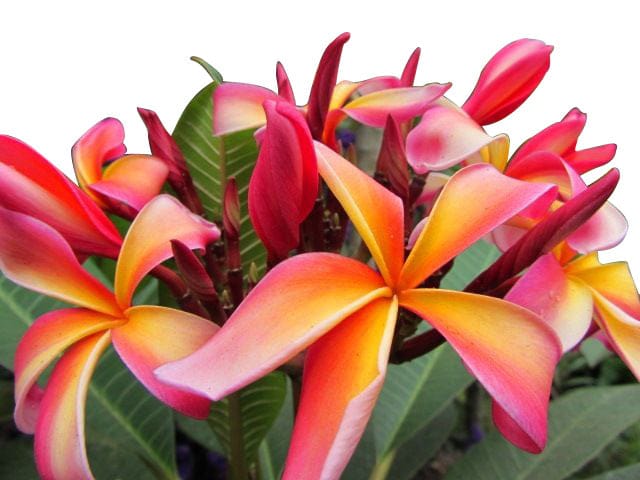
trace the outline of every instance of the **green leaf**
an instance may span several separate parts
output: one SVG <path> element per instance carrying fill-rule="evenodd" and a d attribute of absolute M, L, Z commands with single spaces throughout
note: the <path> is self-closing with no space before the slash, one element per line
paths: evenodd
<path fill-rule="evenodd" d="M 258 155 L 258 149 L 251 130 L 239 132 L 219 137 L 213 136 L 212 130 L 213 92 L 217 84 L 213 82 L 201 90 L 189 103 L 179 119 L 174 131 L 173 136 L 183 153 L 206 212 L 209 219 L 219 222 L 221 218 L 222 200 L 227 179 L 232 176 L 236 179 L 239 191 L 241 211 L 241 234 L 240 243 L 242 258 L 246 273 L 251 262 L 255 262 L 262 272 L 266 258 L 265 250 L 252 227 L 248 213 L 247 197 L 250 177 Z"/>
<path fill-rule="evenodd" d="M 13 389 L 13 382 L 9 380 L 4 380 L 0 380 L 0 423 L 10 421 L 13 417 L 14 404 Z"/>
<path fill-rule="evenodd" d="M 39 477 L 37 473 L 33 458 L 33 447 L 30 439 L 23 437 L 19 437 L 10 440 L 4 439 L 0 439 L 0 478 L 5 479 L 28 480 L 37 480 Z"/>
<path fill-rule="evenodd" d="M 217 438 L 210 426 L 207 420 L 199 420 L 176 413 L 174 414 L 177 426 L 181 432 L 182 432 L 192 440 L 199 444 L 209 451 L 212 451 L 221 454 L 225 453 Z"/>
<path fill-rule="evenodd" d="M 499 250 L 493 244 L 480 240 L 466 250 L 455 259 L 454 265 L 450 272 L 446 275 L 441 284 L 441 289 L 462 290 L 477 276 L 495 261 L 501 254 Z"/>
<path fill-rule="evenodd" d="M 593 477 L 589 477 L 589 480 L 637 480 L 640 476 L 640 463 L 636 463 L 628 466 L 612 470 Z"/>
<path fill-rule="evenodd" d="M 640 385 L 627 385 L 625 386 L 585 388 L 573 392 L 553 402 L 550 409 L 549 434 L 548 444 L 544 452 L 538 455 L 532 455 L 518 449 L 509 443 L 496 431 L 491 432 L 484 440 L 472 448 L 450 471 L 445 479 L 453 480 L 473 478 L 479 480 L 485 479 L 489 480 L 562 480 L 593 459 L 609 443 L 630 426 L 640 420 L 640 403 L 636 400 L 640 394 Z"/>
<path fill-rule="evenodd" d="M 214 83 L 219 84 L 223 82 L 223 78 L 219 71 L 212 66 L 202 58 L 195 56 L 190 57 L 190 59 L 195 62 L 202 66 L 209 75 L 214 82 Z"/>
<path fill-rule="evenodd" d="M 268 375 L 239 391 L 243 441 L 245 457 L 248 464 L 255 460 L 260 445 L 272 425 L 276 419 L 283 405 L 286 394 L 286 378 L 282 372 L 275 372 Z M 223 400 L 212 405 L 212 411 L 208 420 L 226 454 L 230 455 L 230 434 L 228 400 Z"/>

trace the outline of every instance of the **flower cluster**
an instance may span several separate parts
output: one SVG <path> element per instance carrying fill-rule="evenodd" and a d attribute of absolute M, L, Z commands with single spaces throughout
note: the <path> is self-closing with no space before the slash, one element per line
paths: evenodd
<path fill-rule="evenodd" d="M 547 72 L 552 48 L 537 40 L 522 39 L 505 46 L 486 64 L 472 93 L 461 107 L 445 96 L 450 83 L 414 86 L 420 50 L 413 52 L 400 76 L 379 76 L 358 82 L 337 81 L 341 52 L 350 35 L 342 34 L 327 47 L 318 66 L 307 105 L 298 106 L 284 66 L 277 64 L 277 93 L 256 85 L 214 81 L 212 139 L 252 130 L 260 152 L 246 164 L 253 169 L 247 186 L 225 178 L 219 218 L 207 218 L 183 152 L 152 110 L 138 110 L 148 129 L 152 155 L 125 155 L 123 126 L 116 118 L 104 119 L 84 134 L 72 149 L 77 186 L 31 148 L 13 137 L 0 136 L 0 270 L 16 284 L 75 305 L 40 316 L 18 343 L 15 360 L 15 422 L 22 431 L 35 434 L 35 461 L 43 478 L 91 478 L 84 442 L 84 403 L 91 375 L 101 354 L 111 343 L 121 359 L 151 394 L 178 411 L 201 419 L 208 415 L 210 402 L 221 400 L 276 369 L 303 362 L 302 389 L 283 479 L 339 478 L 362 435 L 383 384 L 388 363 L 411 360 L 448 341 L 493 400 L 493 423 L 510 442 L 531 453 L 543 451 L 547 437 L 547 413 L 554 368 L 562 355 L 590 336 L 603 340 L 640 379 L 640 299 L 626 263 L 600 264 L 597 252 L 618 245 L 628 229 L 623 215 L 606 201 L 618 182 L 616 169 L 588 187 L 581 175 L 609 162 L 616 152 L 613 144 L 576 149 L 587 115 L 576 109 L 524 142 L 510 157 L 507 135 L 490 135 L 484 128 L 510 114 L 530 96 Z M 483 238 L 505 253 L 462 292 L 440 289 L 440 282 L 459 254 Z M 133 304 L 135 289 L 148 274 L 166 283 L 182 308 Z M 244 194 L 253 231 L 267 251 L 263 265 L 244 264 L 241 247 Z M 81 264 L 92 255 L 116 260 L 113 291 L 94 278 Z M 372 161 L 361 154 L 360 132 L 382 130 L 381 146 Z M 36 381 L 61 354 L 43 389 Z M 128 222 L 124 240 L 112 220 L 116 216 Z M 423 320 L 431 329 L 415 336 L 415 327 Z"/>

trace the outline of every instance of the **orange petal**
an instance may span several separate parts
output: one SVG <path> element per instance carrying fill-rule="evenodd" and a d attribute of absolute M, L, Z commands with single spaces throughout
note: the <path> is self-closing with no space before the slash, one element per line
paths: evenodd
<path fill-rule="evenodd" d="M 82 268 L 69 245 L 59 233 L 44 223 L 32 217 L 4 209 L 0 207 L 0 268 L 7 278 L 24 287 L 55 298 L 107 314 L 116 316 L 120 314 L 113 295 L 109 290 Z"/>
<path fill-rule="evenodd" d="M 501 174 L 493 167 L 489 165 L 478 164 L 469 166 L 457 172 L 447 183 L 440 194 L 425 226 L 402 269 L 400 284 L 401 288 L 412 288 L 419 284 L 441 266 L 478 240 L 542 197 L 548 194 L 549 202 L 555 197 L 555 189 L 552 185 L 528 183 L 512 179 Z"/>
<path fill-rule="evenodd" d="M 25 433 L 33 433 L 37 416 L 39 405 L 31 403 L 30 392 L 38 378 L 47 367 L 68 347 L 79 340 L 100 331 L 122 324 L 124 320 L 118 319 L 86 309 L 62 309 L 47 313 L 38 318 L 27 331 L 18 344 L 15 357 L 15 407 L 14 418 L 19 429 Z"/>
<path fill-rule="evenodd" d="M 403 207 L 401 199 L 382 186 L 356 167 L 327 147 L 317 142 L 315 142 L 318 162 L 318 169 L 320 174 L 347 213 L 353 224 L 365 242 L 388 285 L 394 285 L 402 268 L 404 245 Z"/>
<path fill-rule="evenodd" d="M 545 447 L 547 430 L 547 409 L 554 368 L 561 354 L 561 346 L 553 330 L 536 315 L 526 309 L 500 299 L 467 293 L 432 289 L 403 290 L 400 294 L 400 305 L 421 316 L 442 334 L 463 359 L 467 367 L 517 426 L 526 433 L 531 442 L 529 450 L 539 452 Z M 522 447 L 521 437 L 506 422 L 496 425 L 506 437 Z"/>
<path fill-rule="evenodd" d="M 110 334 L 107 332 L 95 334 L 78 342 L 65 353 L 54 369 L 47 385 L 41 406 L 41 412 L 36 426 L 34 448 L 36 463 L 40 476 L 45 479 L 80 479 L 93 478 L 86 454 L 84 424 L 86 395 L 90 380 L 99 358 L 110 342 Z"/>
<path fill-rule="evenodd" d="M 115 278 L 115 294 L 119 305 L 124 309 L 129 307 L 135 289 L 144 276 L 159 264 L 172 256 L 171 240 L 179 240 L 192 249 L 202 249 L 219 238 L 220 232 L 215 225 L 192 213 L 174 198 L 168 195 L 160 195 L 145 206 L 140 212 L 131 225 L 124 242 L 117 264 Z"/>
<path fill-rule="evenodd" d="M 284 473 L 283 480 L 306 478 L 339 478 L 357 445 L 363 433 L 383 384 L 398 308 L 396 297 L 376 300 L 344 320 L 310 347 L 305 358 L 302 392 Z"/>
<path fill-rule="evenodd" d="M 139 380 L 160 400 L 182 413 L 197 418 L 206 418 L 209 413 L 210 401 L 202 397 L 176 389 L 159 381 L 153 374 L 154 369 L 168 362 L 178 360 L 194 352 L 213 336 L 219 328 L 210 321 L 186 312 L 159 306 L 137 306 L 126 310 L 127 323 L 112 331 L 113 344 L 120 357 Z"/>
<path fill-rule="evenodd" d="M 155 371 L 160 379 L 172 385 L 205 395 L 214 400 L 218 400 L 263 376 L 290 359 L 333 328 L 345 318 L 377 298 L 392 295 L 380 276 L 364 264 L 342 256 L 326 253 L 309 253 L 295 256 L 279 264 L 265 276 L 243 301 L 221 330 L 198 351 L 185 359 L 165 365 Z"/>
<path fill-rule="evenodd" d="M 504 298 L 506 300 L 524 307 L 536 313 L 552 327 L 562 342 L 563 351 L 567 352 L 578 344 L 587 333 L 592 322 L 593 312 L 593 304 L 591 292 L 580 282 L 576 282 L 568 278 L 561 266 L 551 254 L 547 254 L 536 261 L 518 281 Z"/>
<path fill-rule="evenodd" d="M 91 189 L 105 196 L 130 206 L 136 210 L 140 210 L 143 206 L 160 193 L 169 173 L 169 169 L 162 159 L 149 155 L 127 155 L 112 163 L 105 169 L 102 180 L 89 185 Z"/>

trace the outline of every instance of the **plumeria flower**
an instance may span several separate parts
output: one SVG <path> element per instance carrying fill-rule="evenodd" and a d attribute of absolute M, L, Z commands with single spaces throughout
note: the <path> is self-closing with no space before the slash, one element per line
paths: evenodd
<path fill-rule="evenodd" d="M 201 248 L 220 237 L 217 227 L 193 215 L 174 199 L 163 195 L 150 202 L 136 217 L 125 239 L 117 263 L 113 293 L 81 267 L 67 242 L 55 229 L 32 217 L 0 208 L 0 267 L 5 275 L 17 284 L 77 306 L 51 312 L 39 317 L 27 331 L 18 346 L 15 359 L 15 422 L 22 432 L 35 434 L 35 454 L 38 471 L 44 479 L 92 478 L 84 443 L 84 411 L 88 385 L 101 353 L 112 343 L 123 362 L 154 396 L 180 412 L 200 418 L 208 416 L 210 401 L 191 393 L 186 393 L 159 382 L 152 373 L 157 366 L 183 357 L 197 349 L 216 332 L 217 327 L 207 320 L 185 312 L 159 306 L 131 306 L 135 289 L 146 274 L 172 254 L 170 240 L 177 239 L 192 249 Z M 36 383 L 37 379 L 61 353 L 61 358 L 55 366 L 43 391 Z"/>
<path fill-rule="evenodd" d="M 71 149 L 74 168 L 80 187 L 101 207 L 108 210 L 115 204 L 124 204 L 138 212 L 146 203 L 160 193 L 169 173 L 169 169 L 162 159 L 149 155 L 141 154 L 125 155 L 126 149 L 124 145 L 124 129 L 120 121 L 114 118 L 106 118 L 95 125 L 84 134 Z"/>
<path fill-rule="evenodd" d="M 626 262 L 603 264 L 599 261 L 597 253 L 590 253 L 570 262 L 559 261 L 553 254 L 548 254 L 540 258 L 518 281 L 505 298 L 536 312 L 554 328 L 562 342 L 564 351 L 572 350 L 588 333 L 593 332 L 593 323 L 599 328 L 607 342 L 618 354 L 637 378 L 640 379 L 640 303 L 638 292 Z"/>
<path fill-rule="evenodd" d="M 0 139 L 0 207 L 31 216 L 51 226 L 64 237 L 75 253 L 82 257 L 95 254 L 113 258 L 117 257 L 122 240 L 116 228 L 91 198 L 61 172 L 31 147 L 13 137 L 2 135 Z"/>
<path fill-rule="evenodd" d="M 560 353 L 560 344 L 553 330 L 530 311 L 496 298 L 467 293 L 419 287 L 424 280 L 474 242 L 538 198 L 554 191 L 552 186 L 526 183 L 504 177 L 488 165 L 475 165 L 458 172 L 444 188 L 424 230 L 405 262 L 404 257 L 404 221 L 402 200 L 326 146 L 316 143 L 319 173 L 344 208 L 369 249 L 379 271 L 352 259 L 331 253 L 311 253 L 294 256 L 272 269 L 246 298 L 215 337 L 191 356 L 156 369 L 159 378 L 173 385 L 218 400 L 262 377 L 307 348 L 301 398 L 284 475 L 284 479 L 313 478 L 338 478 L 361 437 L 383 383 L 400 306 L 418 314 L 446 337 L 470 370 L 497 401 L 493 419 L 506 437 L 524 449 L 539 452 L 546 443 L 546 414 L 553 370 Z"/>
<path fill-rule="evenodd" d="M 340 122 L 349 117 L 367 126 L 383 128 L 390 113 L 399 122 L 407 121 L 419 115 L 435 100 L 443 95 L 451 85 L 434 83 L 419 87 L 412 87 L 419 54 L 417 49 L 411 56 L 400 78 L 390 76 L 376 77 L 360 82 L 343 81 L 336 84 L 337 73 L 342 47 L 349 37 L 346 33 L 341 35 L 328 46 L 320 62 L 313 84 L 308 105 L 300 109 L 305 113 L 313 138 L 320 140 L 337 150 L 335 131 Z M 277 93 L 263 87 L 248 84 L 228 82 L 221 85 L 214 91 L 214 134 L 220 135 L 263 126 L 266 120 L 263 103 L 267 101 L 282 101 L 295 104 L 289 80 L 280 64 L 277 69 L 279 92 Z"/>

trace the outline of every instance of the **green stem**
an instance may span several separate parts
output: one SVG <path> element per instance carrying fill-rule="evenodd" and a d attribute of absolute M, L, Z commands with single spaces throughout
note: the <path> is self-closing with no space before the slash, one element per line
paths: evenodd
<path fill-rule="evenodd" d="M 227 396 L 228 402 L 229 425 L 230 439 L 230 466 L 233 480 L 246 480 L 248 477 L 248 470 L 245 457 L 242 423 L 240 397 L 239 391 Z"/>

